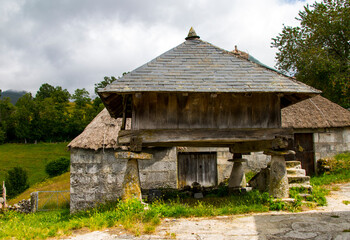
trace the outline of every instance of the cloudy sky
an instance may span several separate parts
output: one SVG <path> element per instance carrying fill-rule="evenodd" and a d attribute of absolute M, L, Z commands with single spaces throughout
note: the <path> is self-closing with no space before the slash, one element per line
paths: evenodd
<path fill-rule="evenodd" d="M 270 48 L 272 38 L 279 34 L 284 24 L 295 26 L 299 23 L 294 19 L 305 4 L 315 1 L 279 0 L 118 0 L 0 0 L 0 89 L 5 90 L 9 89 L 30 91 L 34 94 L 43 83 L 48 83 L 54 86 L 61 86 L 73 93 L 76 88 L 86 88 L 92 95 L 95 83 L 102 81 L 104 76 L 119 76 L 124 72 L 130 71 L 183 42 L 191 25 L 203 40 L 227 50 L 233 50 L 236 44 L 239 50 L 245 51 L 269 66 L 275 66 L 275 49 Z"/>

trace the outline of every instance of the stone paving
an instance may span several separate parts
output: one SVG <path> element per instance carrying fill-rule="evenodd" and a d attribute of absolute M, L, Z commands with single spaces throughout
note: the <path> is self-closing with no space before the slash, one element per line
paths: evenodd
<path fill-rule="evenodd" d="M 258 214 L 227 216 L 208 218 L 172 219 L 164 219 L 161 225 L 157 228 L 157 232 L 151 235 L 145 235 L 138 237 L 122 232 L 108 230 L 104 231 L 97 231 L 73 237 L 69 239 L 78 240 L 86 239 L 97 240 L 113 240 L 134 239 L 138 240 L 145 239 L 169 239 L 200 240 L 263 240 L 292 239 L 335 240 L 350 240 L 350 205 L 343 204 L 343 201 L 350 201 L 350 183 L 338 185 L 340 190 L 333 192 L 327 198 L 328 202 L 328 206 L 319 208 L 315 210 L 298 213 L 273 212 Z"/>

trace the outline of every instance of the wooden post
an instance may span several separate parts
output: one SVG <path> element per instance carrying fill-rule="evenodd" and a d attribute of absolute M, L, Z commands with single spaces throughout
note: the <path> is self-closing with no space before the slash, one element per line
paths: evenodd
<path fill-rule="evenodd" d="M 140 183 L 138 163 L 138 159 L 147 160 L 151 159 L 153 158 L 152 154 L 145 153 L 123 152 L 116 152 L 114 156 L 118 159 L 128 159 L 126 172 L 125 173 L 122 188 L 122 198 L 124 201 L 132 199 L 136 199 L 140 201 L 142 200 L 141 187 Z"/>
<path fill-rule="evenodd" d="M 285 155 L 290 154 L 295 154 L 295 152 L 290 150 L 286 151 L 284 150 L 280 150 L 282 151 L 265 151 L 264 154 L 269 155 L 271 155 L 270 177 L 269 182 L 269 195 L 275 198 L 288 198 L 289 196 L 289 186 L 288 182 L 286 165 L 285 160 Z"/>

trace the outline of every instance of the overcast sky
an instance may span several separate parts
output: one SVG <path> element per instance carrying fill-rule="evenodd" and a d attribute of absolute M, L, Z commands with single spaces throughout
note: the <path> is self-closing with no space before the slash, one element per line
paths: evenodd
<path fill-rule="evenodd" d="M 269 66 L 275 66 L 275 50 L 270 47 L 272 38 L 280 33 L 284 24 L 294 26 L 298 24 L 295 18 L 304 5 L 315 1 L 278 0 L 92 0 L 0 0 L 0 89 L 5 90 L 9 89 L 30 91 L 34 94 L 44 82 L 56 86 L 61 86 L 73 93 L 76 88 L 86 88 L 92 95 L 95 83 L 102 81 L 104 76 L 119 76 L 124 72 L 131 71 L 183 42 L 191 26 L 203 40 L 227 50 L 233 50 L 236 44 L 239 50 L 245 51 Z"/>

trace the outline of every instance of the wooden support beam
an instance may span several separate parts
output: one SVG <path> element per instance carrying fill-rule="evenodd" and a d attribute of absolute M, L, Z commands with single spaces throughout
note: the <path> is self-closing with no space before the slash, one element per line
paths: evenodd
<path fill-rule="evenodd" d="M 164 147 L 171 146 L 181 146 L 220 147 L 230 147 L 235 143 L 241 142 L 272 141 L 270 144 L 264 144 L 269 146 L 258 151 L 270 148 L 275 144 L 276 138 L 293 138 L 293 133 L 291 129 L 271 128 L 266 129 L 162 129 L 140 130 L 120 130 L 118 137 L 118 144 L 120 145 L 129 146 L 132 141 L 132 138 L 142 138 L 142 146 L 160 146 Z M 239 152 L 251 152 L 248 148 Z"/>
<path fill-rule="evenodd" d="M 288 142 L 286 139 L 282 138 L 274 138 L 276 139 L 268 140 L 257 141 L 243 142 L 238 142 L 233 144 L 229 149 L 231 153 L 254 152 L 265 151 L 273 149 L 283 149 L 287 147 L 288 146 Z"/>

